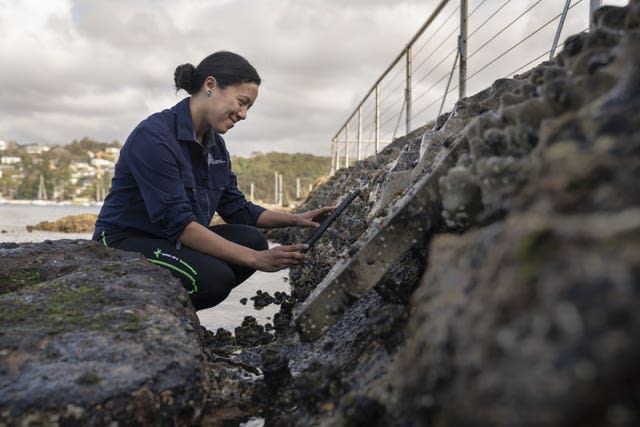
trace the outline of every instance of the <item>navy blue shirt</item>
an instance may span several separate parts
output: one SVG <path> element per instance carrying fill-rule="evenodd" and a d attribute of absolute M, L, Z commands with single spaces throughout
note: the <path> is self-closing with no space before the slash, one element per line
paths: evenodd
<path fill-rule="evenodd" d="M 257 219 L 265 209 L 246 200 L 243 194 L 237 187 L 237 180 L 231 169 L 230 157 L 222 137 L 212 130 L 205 133 L 202 145 L 196 141 L 189 106 L 189 98 L 185 98 L 173 107 L 152 115 L 140 123 L 130 135 L 121 150 L 110 189 L 96 222 L 94 238 L 98 238 L 103 231 L 139 231 L 176 242 L 187 225 L 193 221 L 208 226 L 216 210 L 227 223 L 256 225 Z"/>

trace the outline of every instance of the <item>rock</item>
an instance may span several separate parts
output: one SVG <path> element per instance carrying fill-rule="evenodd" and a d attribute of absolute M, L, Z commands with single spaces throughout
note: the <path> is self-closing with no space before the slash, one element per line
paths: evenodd
<path fill-rule="evenodd" d="M 376 285 L 414 244 L 425 245 L 431 235 L 439 231 L 442 225 L 452 231 L 461 232 L 471 227 L 498 220 L 508 214 L 534 168 L 541 164 L 539 157 L 547 149 L 549 139 L 573 138 L 606 131 L 607 122 L 619 133 L 637 130 L 636 104 L 640 105 L 638 52 L 640 48 L 639 36 L 633 32 L 613 32 L 600 28 L 592 34 L 577 36 L 554 61 L 544 63 L 517 79 L 503 79 L 496 82 L 491 88 L 456 103 L 454 110 L 438 129 L 425 133 L 422 139 L 419 162 L 406 161 L 415 151 L 415 144 L 407 144 L 388 170 L 388 179 L 381 182 L 388 188 L 394 188 L 393 176 L 403 170 L 402 187 L 406 189 L 397 200 L 385 198 L 387 215 L 372 222 L 362 238 L 353 244 L 347 256 L 335 263 L 298 311 L 296 322 L 302 339 L 315 339 L 329 328 L 342 313 L 371 287 Z M 621 18 L 612 16 L 611 21 L 619 22 Z M 630 114 L 622 113 L 624 108 L 632 110 Z M 413 177 L 407 181 L 407 172 Z"/>
<path fill-rule="evenodd" d="M 309 197 L 307 209 L 344 196 L 357 184 L 365 197 L 335 225 L 306 264 L 291 271 L 294 301 L 302 335 L 280 334 L 275 344 L 286 350 L 293 378 L 289 386 L 269 401 L 272 425 L 359 425 L 371 413 L 380 425 L 558 425 L 633 426 L 640 422 L 637 402 L 640 380 L 633 361 L 640 355 L 638 321 L 632 313 L 638 302 L 640 192 L 636 189 L 640 168 L 640 32 L 640 1 L 634 0 L 625 8 L 606 7 L 598 11 L 596 32 L 569 37 L 560 55 L 515 78 L 498 80 L 488 89 L 463 100 L 424 131 L 418 150 L 414 139 L 396 141 L 388 150 L 340 171 Z M 386 261 L 383 266 L 370 252 L 374 247 Z M 336 371 L 340 377 L 339 387 L 327 380 Z M 352 234 L 353 224 L 359 224 L 362 238 Z"/>
<path fill-rule="evenodd" d="M 439 228 L 441 208 L 437 187 L 439 178 L 456 163 L 460 142 L 448 148 L 442 148 L 433 162 L 432 170 L 426 174 L 400 199 L 393 206 L 394 212 L 374 227 L 370 227 L 355 247 L 351 258 L 346 258 L 335 264 L 332 269 L 300 308 L 295 319 L 298 331 L 303 340 L 315 340 L 335 323 L 337 319 L 358 299 L 379 282 L 401 255 L 417 245 L 423 244 L 426 238 Z"/>
<path fill-rule="evenodd" d="M 632 417 L 624 425 L 634 425 L 640 419 L 632 397 L 639 391 L 640 377 L 632 362 L 640 355 L 640 322 L 634 314 L 640 301 L 637 275 L 640 249 L 640 209 L 632 209 L 615 214 L 593 214 L 552 216 L 525 213 L 512 216 L 504 223 L 461 236 L 438 236 L 432 243 L 431 268 L 413 299 L 414 308 L 406 346 L 394 371 L 404 409 L 419 419 L 442 425 L 578 425 L 588 423 L 616 425 L 608 418 L 618 410 Z M 401 375 L 410 369 L 412 375 Z"/>
<path fill-rule="evenodd" d="M 241 325 L 235 328 L 236 343 L 243 347 L 253 347 L 270 343 L 274 337 L 264 330 L 264 326 L 258 324 L 256 319 L 251 316 L 246 316 Z"/>
<path fill-rule="evenodd" d="M 260 353 L 262 364 L 261 364 L 265 382 L 270 390 L 274 392 L 286 385 L 291 381 L 291 373 L 288 365 L 289 361 L 285 354 L 275 347 L 267 347 Z"/>
<path fill-rule="evenodd" d="M 254 308 L 259 310 L 273 303 L 275 298 L 268 293 L 269 292 L 264 292 L 260 290 L 257 290 L 256 295 L 250 298 L 254 303 Z"/>
<path fill-rule="evenodd" d="M 107 248 L 93 241 L 77 240 L 63 240 L 35 244 L 1 245 L 0 286 L 0 424 L 65 424 L 69 425 L 152 424 L 161 420 L 182 424 L 198 423 L 209 389 L 208 371 L 198 334 L 199 324 L 183 286 L 165 270 L 155 267 L 140 256 Z"/>
<path fill-rule="evenodd" d="M 26 228 L 30 232 L 34 230 L 52 231 L 70 233 L 91 233 L 94 231 L 95 223 L 97 217 L 93 214 L 81 214 L 77 215 L 66 216 L 53 222 L 45 221 L 32 226 L 28 225 Z"/>
<path fill-rule="evenodd" d="M 384 418 L 386 410 L 385 406 L 377 400 L 361 396 L 355 396 L 343 405 L 343 416 L 345 421 L 344 425 L 355 427 L 382 427 L 387 425 Z"/>
<path fill-rule="evenodd" d="M 237 343 L 235 338 L 231 332 L 223 328 L 218 328 L 215 334 L 203 327 L 202 328 L 201 332 L 203 336 L 205 351 L 210 351 L 215 353 L 227 355 L 234 351 L 236 348 Z"/>

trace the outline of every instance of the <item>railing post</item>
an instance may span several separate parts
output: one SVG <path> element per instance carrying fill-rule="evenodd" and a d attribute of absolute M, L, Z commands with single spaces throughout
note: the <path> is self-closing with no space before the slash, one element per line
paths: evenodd
<path fill-rule="evenodd" d="M 349 123 L 347 123 L 345 127 L 345 167 L 348 168 L 349 166 Z"/>
<path fill-rule="evenodd" d="M 459 55 L 459 52 L 457 52 L 454 61 L 448 80 L 444 93 L 440 107 L 437 114 L 436 118 L 439 118 L 442 113 L 442 111 L 444 107 L 448 93 L 451 81 L 454 74 L 458 59 Z"/>
<path fill-rule="evenodd" d="M 339 144 L 340 146 L 340 141 L 338 137 L 337 137 L 335 141 L 336 145 L 336 150 L 335 154 L 336 160 L 336 170 L 339 170 L 340 168 L 340 149 Z"/>
<path fill-rule="evenodd" d="M 458 45 L 460 59 L 459 74 L 459 100 L 466 97 L 467 64 L 467 40 L 468 4 L 467 0 L 461 0 L 460 5 L 461 15 L 460 28 L 459 47 Z"/>
<path fill-rule="evenodd" d="M 412 46 L 408 45 L 406 52 L 406 87 L 405 91 L 406 111 L 405 115 L 406 121 L 406 134 L 409 134 L 411 130 L 412 103 L 411 100 L 412 78 Z"/>
<path fill-rule="evenodd" d="M 362 160 L 362 105 L 358 110 L 358 132 L 357 136 L 358 140 L 357 144 L 357 157 L 358 161 Z"/>
<path fill-rule="evenodd" d="M 278 183 L 279 185 L 278 173 L 276 170 L 274 173 L 274 205 L 277 205 L 278 201 Z"/>
<path fill-rule="evenodd" d="M 595 11 L 596 10 L 602 6 L 602 1 L 600 0 L 590 0 L 589 20 L 590 24 L 589 28 L 589 32 L 593 32 L 595 29 L 594 13 Z"/>
<path fill-rule="evenodd" d="M 333 138 L 331 144 L 331 166 L 330 175 L 332 176 L 335 174 L 336 170 L 336 138 Z"/>
<path fill-rule="evenodd" d="M 549 60 L 552 60 L 555 55 L 555 52 L 564 24 L 569 8 L 571 0 L 566 0 L 565 3 L 556 32 L 551 49 L 550 53 Z"/>
<path fill-rule="evenodd" d="M 376 85 L 375 90 L 375 154 L 379 153 L 379 149 L 380 121 L 380 92 L 379 85 Z"/>
<path fill-rule="evenodd" d="M 377 109 L 376 126 L 376 152 L 379 151 L 379 130 L 380 126 L 379 115 L 379 90 L 378 86 L 382 81 L 405 56 L 409 63 L 407 69 L 409 79 L 407 79 L 407 86 L 409 90 L 405 92 L 404 102 L 402 110 L 406 113 L 406 117 L 408 132 L 410 129 L 412 116 L 411 112 L 412 108 L 411 97 L 411 79 L 412 69 L 411 60 L 412 62 L 411 48 L 416 41 L 433 22 L 438 17 L 440 13 L 450 0 L 440 0 L 440 1 L 433 12 L 403 50 L 398 55 L 391 63 L 374 84 L 360 104 L 355 108 L 359 108 L 367 99 L 373 90 L 376 90 Z M 352 118 L 355 113 L 355 109 L 351 116 L 347 120 L 347 124 Z M 340 130 L 334 137 L 339 139 Z M 346 122 L 342 128 L 343 130 L 346 126 Z"/>

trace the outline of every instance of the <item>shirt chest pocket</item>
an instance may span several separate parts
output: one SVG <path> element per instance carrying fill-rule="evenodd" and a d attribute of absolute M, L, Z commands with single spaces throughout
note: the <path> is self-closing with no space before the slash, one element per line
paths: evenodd
<path fill-rule="evenodd" d="M 224 190 L 228 186 L 229 182 L 229 175 L 226 161 L 225 162 L 216 163 L 208 165 L 209 183 L 209 187 L 213 190 Z"/>
<path fill-rule="evenodd" d="M 183 173 L 181 176 L 182 183 L 183 183 L 186 195 L 191 205 L 194 210 L 197 205 L 197 191 L 194 178 L 191 174 Z"/>

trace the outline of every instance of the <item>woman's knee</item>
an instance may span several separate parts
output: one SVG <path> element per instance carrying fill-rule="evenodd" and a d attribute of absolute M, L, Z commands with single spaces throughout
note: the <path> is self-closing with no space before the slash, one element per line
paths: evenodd
<path fill-rule="evenodd" d="M 208 272 L 211 274 L 200 274 L 196 282 L 196 290 L 189 294 L 192 304 L 196 310 L 199 310 L 212 307 L 219 304 L 227 298 L 233 288 L 237 285 L 236 281 L 236 277 L 234 273 L 230 268 L 226 268 Z"/>
<path fill-rule="evenodd" d="M 250 235 L 251 241 L 250 247 L 256 250 L 267 250 L 269 247 L 268 242 L 264 234 L 258 229 L 254 227 L 250 227 L 251 231 Z"/>
<path fill-rule="evenodd" d="M 264 250 L 268 249 L 268 241 L 262 232 L 257 228 L 252 226 L 240 224 L 224 224 L 211 227 L 210 229 L 226 239 L 246 247 L 249 247 L 255 250 Z"/>

